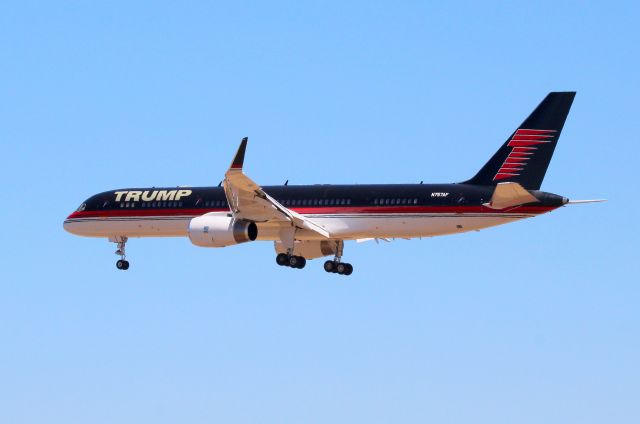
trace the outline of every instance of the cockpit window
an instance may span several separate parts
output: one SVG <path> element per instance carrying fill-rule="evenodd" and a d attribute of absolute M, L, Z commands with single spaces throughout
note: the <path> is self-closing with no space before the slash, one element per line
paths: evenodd
<path fill-rule="evenodd" d="M 86 208 L 86 203 L 82 203 L 77 209 L 76 212 L 81 212 L 85 210 Z"/>

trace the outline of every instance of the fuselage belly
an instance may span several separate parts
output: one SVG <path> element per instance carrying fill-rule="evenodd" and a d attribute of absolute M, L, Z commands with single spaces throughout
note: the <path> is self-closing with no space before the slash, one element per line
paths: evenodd
<path fill-rule="evenodd" d="M 309 216 L 321 225 L 329 230 L 335 239 L 388 238 L 404 238 L 427 237 L 461 233 L 495 226 L 534 216 L 534 214 L 502 213 L 488 214 L 460 214 L 435 214 L 404 216 L 400 214 L 394 215 L 374 215 L 365 217 L 353 216 L 327 216 L 316 214 Z M 194 216 L 186 216 L 164 217 L 154 217 L 100 218 L 68 219 L 64 227 L 70 232 L 81 236 L 110 238 L 122 236 L 131 238 L 142 237 L 187 237 L 189 223 Z M 279 240 L 277 227 L 259 224 L 258 240 Z M 296 240 L 324 240 L 322 236 L 312 231 L 300 230 L 296 232 Z"/>

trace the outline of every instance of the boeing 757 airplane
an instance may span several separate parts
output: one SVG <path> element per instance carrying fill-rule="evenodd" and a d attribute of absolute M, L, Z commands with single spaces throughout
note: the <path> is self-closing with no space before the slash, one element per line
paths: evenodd
<path fill-rule="evenodd" d="M 243 138 L 220 187 L 128 188 L 104 192 L 88 198 L 64 222 L 65 231 L 82 236 L 107 238 L 117 244 L 117 269 L 129 269 L 124 247 L 131 237 L 188 237 L 193 244 L 202 247 L 225 247 L 253 241 L 273 241 L 277 265 L 303 269 L 307 260 L 329 256 L 334 258 L 323 263 L 325 271 L 349 276 L 353 271 L 352 265 L 342 260 L 345 240 L 359 240 L 428 237 L 468 232 L 541 215 L 566 204 L 597 201 L 569 201 L 566 197 L 539 190 L 576 92 L 551 92 L 546 97 L 472 179 L 452 184 L 306 185 L 260 186 L 242 171 L 248 139 Z"/>

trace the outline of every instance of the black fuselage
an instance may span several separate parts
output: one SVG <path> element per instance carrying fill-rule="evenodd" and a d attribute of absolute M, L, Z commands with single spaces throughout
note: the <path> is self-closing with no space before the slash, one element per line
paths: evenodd
<path fill-rule="evenodd" d="M 288 185 L 263 187 L 264 191 L 290 209 L 317 209 L 341 207 L 350 208 L 397 208 L 422 206 L 447 209 L 461 207 L 482 207 L 491 197 L 494 187 L 463 184 L 387 184 L 383 185 Z M 87 199 L 84 203 L 82 209 L 87 212 L 107 212 L 116 210 L 161 209 L 200 211 L 228 209 L 228 205 L 223 187 L 153 187 L 151 188 L 132 188 L 102 192 Z M 530 192 L 541 202 L 532 205 L 545 208 L 561 206 L 564 201 L 562 196 L 535 190 Z M 190 191 L 189 195 L 180 197 L 177 201 L 174 193 L 179 190 Z M 138 196 L 128 196 L 128 193 L 143 193 Z"/>

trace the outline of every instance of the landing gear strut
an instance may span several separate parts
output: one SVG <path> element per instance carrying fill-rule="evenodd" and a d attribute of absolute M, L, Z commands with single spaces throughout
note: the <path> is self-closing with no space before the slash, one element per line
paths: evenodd
<path fill-rule="evenodd" d="M 129 269 L 129 263 L 126 259 L 126 252 L 125 254 L 126 243 L 128 238 L 123 236 L 122 237 L 118 237 L 110 241 L 117 242 L 117 249 L 114 253 L 122 258 L 116 262 L 116 267 L 120 270 L 125 270 Z"/>
<path fill-rule="evenodd" d="M 293 268 L 300 269 L 304 268 L 306 264 L 306 259 L 303 257 L 285 253 L 281 253 L 276 256 L 276 263 L 281 266 L 285 266 Z"/>
<path fill-rule="evenodd" d="M 324 271 L 331 273 L 337 273 L 341 275 L 351 275 L 353 271 L 353 266 L 348 263 L 341 262 L 342 254 L 343 254 L 344 242 L 340 240 L 337 245 L 336 254 L 334 260 L 329 260 L 324 263 Z"/>

